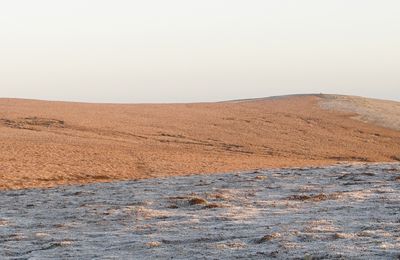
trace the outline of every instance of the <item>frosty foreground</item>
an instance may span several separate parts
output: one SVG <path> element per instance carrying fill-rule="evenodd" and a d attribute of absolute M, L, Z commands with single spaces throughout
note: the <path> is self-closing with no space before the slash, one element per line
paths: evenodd
<path fill-rule="evenodd" d="M 82 259 L 99 258 L 111 259 L 116 258 L 152 259 L 223 258 L 303 258 L 307 256 L 318 258 L 330 258 L 395 259 L 400 257 L 400 164 L 374 164 L 340 165 L 324 168 L 262 170 L 251 173 L 211 175 L 204 175 L 78 186 L 62 187 L 44 190 L 38 189 L 0 192 L 0 259 L 78 258 Z"/>

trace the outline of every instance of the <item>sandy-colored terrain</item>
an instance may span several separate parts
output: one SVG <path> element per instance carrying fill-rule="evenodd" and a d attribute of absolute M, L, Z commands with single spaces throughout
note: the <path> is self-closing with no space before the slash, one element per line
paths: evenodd
<path fill-rule="evenodd" d="M 380 162 L 400 160 L 400 133 L 396 128 L 399 121 L 398 103 L 382 101 L 367 101 L 368 109 L 361 113 L 359 107 L 363 106 L 362 102 L 349 102 L 357 108 L 338 109 L 338 99 L 324 95 L 308 95 L 276 98 L 213 103 L 185 104 L 141 104 L 133 105 L 93 104 L 7 99 L 0 99 L 0 189 L 9 189 L 35 187 L 47 187 L 63 184 L 71 184 L 192 174 L 237 171 L 261 168 L 316 165 L 323 165 L 346 161 Z M 376 114 L 391 115 L 392 124 L 365 117 L 374 105 Z M 356 113 L 360 113 L 358 121 Z"/>

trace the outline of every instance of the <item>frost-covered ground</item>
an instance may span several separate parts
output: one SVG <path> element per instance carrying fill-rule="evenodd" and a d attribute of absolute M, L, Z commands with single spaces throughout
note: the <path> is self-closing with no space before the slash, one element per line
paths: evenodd
<path fill-rule="evenodd" d="M 396 259 L 400 257 L 400 164 L 361 164 L 357 165 L 340 165 L 324 168 L 282 169 L 269 170 L 238 174 L 204 175 L 78 186 L 62 187 L 44 190 L 38 189 L 0 192 L 0 259 L 36 259 L 57 258 L 90 259 L 94 258 L 117 259 L 177 259 L 270 258 L 303 258 L 308 256 L 323 259 L 329 258 Z"/>
<path fill-rule="evenodd" d="M 400 102 L 385 100 L 373 99 L 353 96 L 335 95 L 322 95 L 323 98 L 319 103 L 322 108 L 345 112 L 355 113 L 357 115 L 354 118 L 362 121 L 371 123 L 396 130 L 400 130 Z"/>

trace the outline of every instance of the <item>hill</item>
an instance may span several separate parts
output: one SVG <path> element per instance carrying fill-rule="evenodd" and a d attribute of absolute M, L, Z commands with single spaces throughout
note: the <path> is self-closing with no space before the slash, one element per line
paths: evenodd
<path fill-rule="evenodd" d="M 193 174 L 239 171 L 261 168 L 324 165 L 342 162 L 387 162 L 400 160 L 400 103 L 396 102 L 345 96 L 329 95 L 297 95 L 281 97 L 212 103 L 172 104 L 98 104 L 12 99 L 0 99 L 0 189 L 9 189 L 110 181 Z"/>

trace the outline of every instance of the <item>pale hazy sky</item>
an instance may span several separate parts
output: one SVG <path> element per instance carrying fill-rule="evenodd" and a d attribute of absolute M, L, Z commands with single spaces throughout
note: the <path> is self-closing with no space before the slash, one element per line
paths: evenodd
<path fill-rule="evenodd" d="M 268 96 L 292 93 L 306 93 L 315 92 L 349 94 L 381 98 L 400 100 L 400 0 L 394 0 L 166 0 L 4 0 L 0 0 L 0 97 L 9 97 L 98 102 L 176 102 L 209 101 Z"/>

